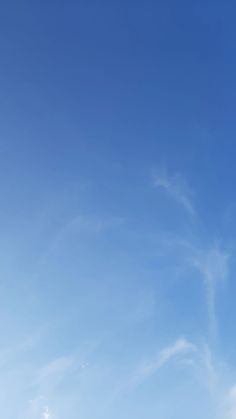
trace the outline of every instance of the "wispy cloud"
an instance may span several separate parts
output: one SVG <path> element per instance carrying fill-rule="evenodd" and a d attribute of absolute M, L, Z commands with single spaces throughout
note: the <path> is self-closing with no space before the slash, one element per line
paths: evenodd
<path fill-rule="evenodd" d="M 178 339 L 174 344 L 163 349 L 160 353 L 158 362 L 156 366 L 159 368 L 161 367 L 171 359 L 176 356 L 185 354 L 187 352 L 191 351 L 195 351 L 196 349 L 195 345 L 183 338 L 182 339 Z"/>
<path fill-rule="evenodd" d="M 193 360 L 194 370 L 200 380 L 201 385 L 205 388 L 209 398 L 214 416 L 217 419 L 236 419 L 236 385 L 234 384 L 228 387 L 229 376 L 228 375 L 226 365 L 216 360 L 210 347 L 206 344 L 196 346 L 196 355 Z"/>
<path fill-rule="evenodd" d="M 170 361 L 176 357 L 183 356 L 188 353 L 196 351 L 196 346 L 184 338 L 181 338 L 174 342 L 173 344 L 162 349 L 156 357 L 150 361 L 146 362 L 142 365 L 138 367 L 136 371 L 134 372 L 129 384 L 130 387 L 135 387 L 154 374 L 163 367 Z"/>
<path fill-rule="evenodd" d="M 195 344 L 184 338 L 179 338 L 173 344 L 162 349 L 157 356 L 157 357 L 143 364 L 137 368 L 128 384 L 121 389 L 124 391 L 131 390 L 137 387 L 150 378 L 169 363 L 174 361 L 181 365 L 189 368 L 193 375 L 194 381 L 198 385 L 205 391 L 206 400 L 209 400 L 209 406 L 215 413 L 215 419 L 236 419 L 236 385 L 234 384 L 228 387 L 229 378 L 226 367 L 223 363 L 216 360 L 212 352 L 210 347 L 207 343 Z"/>
<path fill-rule="evenodd" d="M 60 357 L 55 359 L 51 362 L 44 366 L 38 371 L 37 378 L 37 383 L 42 394 L 45 390 L 50 391 L 54 389 L 64 378 L 68 374 L 69 374 L 76 365 L 76 359 L 71 356 L 66 356 L 64 357 Z"/>
<path fill-rule="evenodd" d="M 85 233 L 83 232 L 97 234 L 108 229 L 124 224 L 124 220 L 122 217 L 114 216 L 101 217 L 97 216 L 78 215 L 68 222 L 63 229 L 63 234 L 74 233 Z"/>
<path fill-rule="evenodd" d="M 26 419 L 56 419 L 50 408 L 45 403 L 44 397 L 43 396 L 39 396 L 29 402 L 29 407 L 25 415 Z"/>
<path fill-rule="evenodd" d="M 192 193 L 185 179 L 181 174 L 177 173 L 173 175 L 169 175 L 166 170 L 167 169 L 163 169 L 158 171 L 153 172 L 152 178 L 154 187 L 163 189 L 174 201 L 180 205 L 192 216 L 196 214 L 196 212 L 192 200 Z"/>
<path fill-rule="evenodd" d="M 57 393 L 58 387 L 63 384 L 64 380 L 71 378 L 79 372 L 89 367 L 88 363 L 77 355 L 69 355 L 56 358 L 50 362 L 34 371 L 34 378 L 32 385 L 36 390 L 36 394 L 34 398 L 28 402 L 28 408 L 25 415 L 27 419 L 56 419 L 57 417 L 53 411 L 49 408 L 51 397 L 53 399 Z"/>
<path fill-rule="evenodd" d="M 42 416 L 42 419 L 52 419 L 53 417 L 49 410 L 50 409 L 46 406 L 44 409 Z"/>
<path fill-rule="evenodd" d="M 189 277 L 194 278 L 192 270 L 196 271 L 204 286 L 204 292 L 208 317 L 209 330 L 212 338 L 216 337 L 218 332 L 217 319 L 217 295 L 218 287 L 226 282 L 230 273 L 230 265 L 231 253 L 217 242 L 213 242 L 209 245 L 202 241 L 198 241 L 185 239 L 177 236 L 165 235 L 158 238 L 158 245 L 163 255 L 168 254 L 168 265 L 170 266 L 174 260 L 173 269 L 175 273 L 180 265 L 183 271 L 188 272 L 189 270 Z M 176 265 L 176 259 L 177 258 L 178 262 Z"/>
<path fill-rule="evenodd" d="M 69 356 L 68 357 L 64 356 L 66 357 L 61 357 L 57 358 L 48 364 L 44 367 L 42 369 L 40 373 L 41 378 L 43 377 L 47 377 L 53 375 L 57 373 L 62 373 L 68 370 L 68 369 L 74 362 L 74 358 Z"/>
<path fill-rule="evenodd" d="M 55 235 L 46 251 L 42 256 L 41 261 L 41 265 L 44 265 L 47 261 L 50 255 L 55 251 L 67 240 L 72 236 L 78 236 L 78 239 L 87 236 L 89 237 L 99 235 L 107 232 L 114 228 L 122 226 L 125 222 L 125 218 L 118 216 L 108 215 L 103 217 L 95 215 L 85 215 L 79 214 L 74 217 L 68 219 Z"/>
<path fill-rule="evenodd" d="M 205 379 L 204 381 L 209 391 L 210 395 L 214 397 L 218 384 L 218 376 L 214 363 L 212 353 L 208 345 L 204 344 L 202 349 L 199 349 L 200 359 L 200 363 L 202 366 L 204 371 Z"/>
<path fill-rule="evenodd" d="M 236 384 L 229 389 L 224 401 L 224 405 L 223 410 L 224 410 L 222 419 L 236 419 Z"/>
<path fill-rule="evenodd" d="M 206 292 L 206 298 L 209 320 L 210 329 L 212 336 L 216 336 L 217 332 L 216 300 L 216 288 L 218 284 L 226 280 L 228 273 L 228 265 L 229 255 L 223 251 L 217 246 L 213 246 L 210 250 L 203 252 L 197 252 L 193 258 L 193 264 L 198 270 L 201 274 L 204 281 Z"/>

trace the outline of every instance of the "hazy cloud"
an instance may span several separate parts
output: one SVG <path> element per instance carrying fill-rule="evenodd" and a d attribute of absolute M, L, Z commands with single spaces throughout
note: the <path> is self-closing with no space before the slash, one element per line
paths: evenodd
<path fill-rule="evenodd" d="M 154 172 L 152 177 L 153 179 L 153 185 L 154 187 L 163 189 L 169 196 L 186 210 L 191 216 L 195 215 L 195 210 L 194 206 L 192 202 L 192 193 L 184 177 L 180 174 L 168 175 L 167 171 L 164 168 L 163 170 Z"/>
<path fill-rule="evenodd" d="M 197 252 L 193 259 L 193 265 L 198 269 L 201 274 L 204 281 L 206 292 L 206 299 L 209 319 L 210 329 L 213 336 L 217 333 L 216 299 L 216 288 L 218 284 L 226 280 L 228 273 L 228 263 L 229 255 L 223 251 L 217 246 L 213 246 L 210 250 L 202 252 Z"/>
<path fill-rule="evenodd" d="M 175 357 L 182 356 L 190 352 L 196 351 L 195 345 L 183 338 L 179 339 L 171 345 L 161 350 L 157 357 L 145 363 L 137 369 L 137 370 L 133 375 L 131 382 L 131 387 L 139 384 L 146 379 L 154 374 L 166 364 Z"/>
<path fill-rule="evenodd" d="M 53 417 L 49 410 L 50 409 L 46 406 L 44 409 L 42 416 L 42 419 L 52 419 Z"/>
<path fill-rule="evenodd" d="M 47 389 L 51 390 L 58 385 L 71 370 L 75 366 L 76 360 L 71 356 L 66 357 L 61 357 L 54 360 L 39 370 L 38 375 L 37 382 L 40 388 L 41 392 Z"/>
<path fill-rule="evenodd" d="M 225 395 L 221 404 L 221 414 L 220 419 L 236 419 L 236 385 L 234 384 L 228 389 Z"/>

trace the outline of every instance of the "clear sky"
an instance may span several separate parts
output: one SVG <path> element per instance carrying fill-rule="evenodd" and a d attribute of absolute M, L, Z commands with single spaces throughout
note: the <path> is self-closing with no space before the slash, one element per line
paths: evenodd
<path fill-rule="evenodd" d="M 234 1 L 204 0 L 115 1 L 75 0 L 0 0 L 0 9 L 0 316 L 0 418 L 9 419 L 236 419 L 235 253 L 236 241 L 235 157 L 236 153 L 236 7 Z"/>

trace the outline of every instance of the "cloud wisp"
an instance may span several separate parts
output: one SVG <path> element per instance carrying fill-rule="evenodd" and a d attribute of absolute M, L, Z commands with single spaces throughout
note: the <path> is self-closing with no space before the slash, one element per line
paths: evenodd
<path fill-rule="evenodd" d="M 211 336 L 214 337 L 217 335 L 217 329 L 216 300 L 216 291 L 218 284 L 224 282 L 228 275 L 228 263 L 229 255 L 221 250 L 217 246 L 213 246 L 209 251 L 205 252 L 197 252 L 193 259 L 193 264 L 196 269 L 201 273 L 205 286 L 206 294 L 206 301 L 208 313 L 209 321 L 209 325 Z"/>
<path fill-rule="evenodd" d="M 170 361 L 175 358 L 180 356 L 181 357 L 187 354 L 192 353 L 196 351 L 196 346 L 184 338 L 179 338 L 181 339 L 176 340 L 172 345 L 168 346 L 161 350 L 157 357 L 150 361 L 146 362 L 142 365 L 138 367 L 136 371 L 133 374 L 128 387 L 132 388 L 137 386 L 150 377 L 156 373 Z"/>
<path fill-rule="evenodd" d="M 68 240 L 72 237 L 75 236 L 82 241 L 85 237 L 89 238 L 99 236 L 103 234 L 107 234 L 114 229 L 121 227 L 125 224 L 125 219 L 120 216 L 115 216 L 109 215 L 102 217 L 95 215 L 87 215 L 77 214 L 76 216 L 69 219 L 65 223 L 54 236 L 49 244 L 47 249 L 42 255 L 39 266 L 41 267 L 45 265 L 48 261 L 49 257 L 55 252 Z"/>
<path fill-rule="evenodd" d="M 177 257 L 179 265 L 183 271 L 188 272 L 188 277 L 194 279 L 197 271 L 198 278 L 202 281 L 210 335 L 212 338 L 216 338 L 218 333 L 217 310 L 217 302 L 218 288 L 226 283 L 230 273 L 230 267 L 231 253 L 227 251 L 227 249 L 220 246 L 218 242 L 214 242 L 209 245 L 204 243 L 196 244 L 194 240 L 190 240 L 175 236 L 165 235 L 159 238 L 158 246 L 161 250 L 162 254 L 168 254 L 168 263 L 170 266 L 173 257 L 174 264 L 173 267 L 173 272 L 177 271 L 176 257 Z"/>
<path fill-rule="evenodd" d="M 48 407 L 46 406 L 44 409 L 42 416 L 42 419 L 52 419 L 52 414 L 50 412 Z"/>
<path fill-rule="evenodd" d="M 55 415 L 52 412 L 48 405 L 46 404 L 43 396 L 39 396 L 34 399 L 29 401 L 29 406 L 27 412 L 25 412 L 25 417 L 28 419 L 56 419 Z"/>
<path fill-rule="evenodd" d="M 185 179 L 182 175 L 178 173 L 173 175 L 169 175 L 166 170 L 163 170 L 158 172 L 154 172 L 152 177 L 153 181 L 153 187 L 163 189 L 175 202 L 181 206 L 192 216 L 197 215 L 192 201 L 192 193 Z"/>
<path fill-rule="evenodd" d="M 223 418 L 221 419 L 236 419 L 236 384 L 229 389 L 229 390 L 225 398 L 224 405 L 224 409 Z"/>

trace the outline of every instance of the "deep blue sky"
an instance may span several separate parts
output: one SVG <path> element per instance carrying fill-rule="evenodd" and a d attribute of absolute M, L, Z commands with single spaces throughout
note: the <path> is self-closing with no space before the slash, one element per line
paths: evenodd
<path fill-rule="evenodd" d="M 233 1 L 128 1 L 8 1 L 0 1 L 0 189 L 1 193 L 0 208 L 0 327 L 0 410 L 5 419 L 158 419 L 236 419 L 236 373 L 234 323 L 236 313 L 234 305 L 235 286 L 234 282 L 236 222 L 235 180 L 236 124 L 236 32 L 235 23 L 236 7 Z"/>

